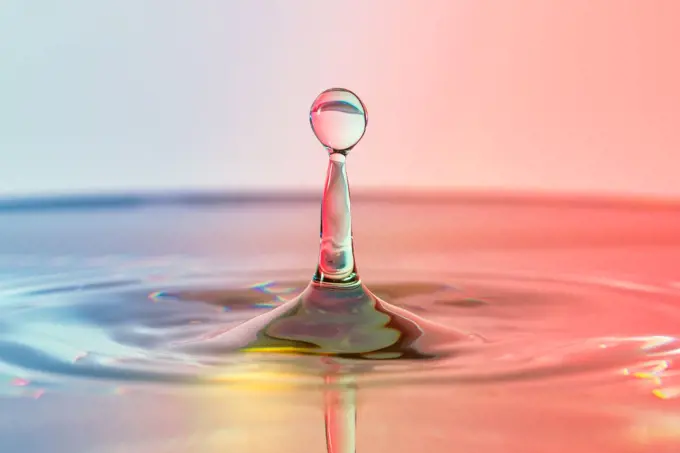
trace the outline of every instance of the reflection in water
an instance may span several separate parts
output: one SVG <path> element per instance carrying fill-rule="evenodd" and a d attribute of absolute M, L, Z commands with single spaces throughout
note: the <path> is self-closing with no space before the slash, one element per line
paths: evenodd
<path fill-rule="evenodd" d="M 655 336 L 649 338 L 643 349 L 649 352 L 649 356 L 652 360 L 640 363 L 622 370 L 625 376 L 631 376 L 641 380 L 652 386 L 651 394 L 663 400 L 668 400 L 676 398 L 680 395 L 680 372 L 674 368 L 674 364 L 680 351 L 678 344 L 678 340 L 672 337 L 660 336 Z"/>
<path fill-rule="evenodd" d="M 327 375 L 324 380 L 327 386 L 324 390 L 324 417 L 327 453 L 354 453 L 356 444 L 357 417 L 356 392 L 354 378 L 350 377 Z"/>

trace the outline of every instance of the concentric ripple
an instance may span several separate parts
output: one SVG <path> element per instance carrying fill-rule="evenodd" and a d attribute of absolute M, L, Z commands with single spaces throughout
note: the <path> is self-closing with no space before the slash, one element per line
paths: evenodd
<path fill-rule="evenodd" d="M 307 271 L 238 272 L 214 263 L 202 263 L 181 258 L 134 260 L 124 258 L 60 263 L 50 267 L 16 266 L 1 269 L 0 304 L 3 314 L 0 320 L 0 394 L 38 397 L 47 392 L 68 392 L 136 385 L 180 385 L 188 388 L 233 385 L 287 385 L 315 388 L 326 384 L 319 378 L 329 374 L 348 376 L 363 387 L 428 383 L 470 385 L 580 376 L 607 379 L 642 379 L 653 383 L 653 393 L 663 399 L 680 395 L 680 379 L 674 361 L 680 348 L 673 334 L 680 318 L 672 303 L 680 296 L 677 288 L 591 277 L 483 273 L 453 274 L 384 272 L 385 279 L 374 279 L 369 286 L 378 297 L 442 325 L 471 334 L 480 341 L 439 343 L 424 360 L 381 352 L 363 354 L 362 358 L 287 353 L 201 347 L 247 320 L 278 307 L 301 292 L 307 284 Z"/>

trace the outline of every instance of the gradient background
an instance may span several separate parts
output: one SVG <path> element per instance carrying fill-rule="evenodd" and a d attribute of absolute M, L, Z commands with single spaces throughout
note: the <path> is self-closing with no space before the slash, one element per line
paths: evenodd
<path fill-rule="evenodd" d="M 64 1 L 4 0 L 0 8 L 0 195 L 111 190 L 202 189 L 256 190 L 321 188 L 326 159 L 307 124 L 308 107 L 321 89 L 343 85 L 359 93 L 370 113 L 368 133 L 350 158 L 350 177 L 354 188 L 500 189 L 680 196 L 680 56 L 680 1 L 521 0 L 492 2 L 440 0 L 362 0 L 320 1 L 316 0 L 172 1 L 166 0 Z"/>

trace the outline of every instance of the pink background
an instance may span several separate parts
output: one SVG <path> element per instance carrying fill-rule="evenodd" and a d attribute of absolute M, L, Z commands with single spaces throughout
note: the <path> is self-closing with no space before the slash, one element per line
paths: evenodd
<path fill-rule="evenodd" d="M 3 2 L 0 27 L 0 194 L 148 189 L 321 190 L 326 160 L 307 123 L 308 106 L 322 89 L 344 85 L 360 94 L 370 113 L 368 132 L 347 163 L 354 188 L 497 189 L 680 196 L 680 50 L 680 1 L 569 0 L 561 1 L 345 0 L 341 1 L 281 0 L 167 2 L 162 0 L 101 2 L 71 0 L 52 7 L 18 0 Z"/>

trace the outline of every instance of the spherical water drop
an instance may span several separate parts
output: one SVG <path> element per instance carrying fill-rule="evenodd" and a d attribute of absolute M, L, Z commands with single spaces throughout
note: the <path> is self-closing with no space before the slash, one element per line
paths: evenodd
<path fill-rule="evenodd" d="M 366 108 L 357 95 L 348 90 L 340 88 L 332 88 L 321 93 L 314 102 L 310 111 L 310 120 L 311 126 L 317 138 L 332 153 L 337 152 L 346 154 L 358 143 L 365 133 L 367 122 L 367 115 Z"/>

